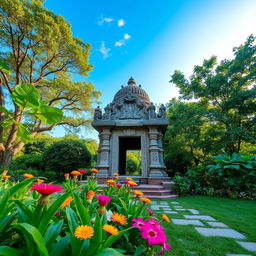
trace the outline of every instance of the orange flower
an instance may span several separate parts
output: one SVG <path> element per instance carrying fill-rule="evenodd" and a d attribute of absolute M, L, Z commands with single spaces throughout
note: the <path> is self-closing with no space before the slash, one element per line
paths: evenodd
<path fill-rule="evenodd" d="M 42 183 L 46 181 L 42 179 L 37 179 L 37 182 Z"/>
<path fill-rule="evenodd" d="M 139 200 L 146 204 L 146 203 L 150 203 L 152 201 L 148 198 L 144 197 L 140 197 Z"/>
<path fill-rule="evenodd" d="M 6 176 L 6 175 L 8 172 L 8 170 L 4 170 L 2 174 L 4 175 L 2 176 Z"/>
<path fill-rule="evenodd" d="M 115 173 L 112 175 L 116 176 L 119 176 L 119 173 Z"/>
<path fill-rule="evenodd" d="M 33 178 L 34 176 L 35 175 L 25 173 L 24 175 L 23 173 L 23 177 L 26 178 Z"/>
<path fill-rule="evenodd" d="M 59 207 L 63 209 L 65 207 L 70 205 L 71 201 L 73 201 L 73 198 L 72 197 L 68 197 L 62 204 L 62 205 Z"/>
<path fill-rule="evenodd" d="M 77 171 L 73 171 L 70 173 L 74 176 L 78 176 L 82 174 L 81 173 Z"/>
<path fill-rule="evenodd" d="M 120 224 L 121 225 L 125 225 L 129 224 L 127 222 L 126 216 L 123 215 L 118 213 L 114 212 L 111 217 L 111 220 L 114 222 L 116 222 Z"/>
<path fill-rule="evenodd" d="M 82 240 L 90 239 L 94 234 L 94 231 L 92 227 L 87 225 L 80 225 L 82 226 L 78 226 L 75 231 L 74 235 L 78 238 Z"/>
<path fill-rule="evenodd" d="M 86 195 L 87 199 L 92 200 L 94 198 L 95 192 L 93 190 L 89 190 L 87 193 L 87 197 Z"/>
<path fill-rule="evenodd" d="M 108 233 L 112 235 L 118 235 L 119 233 L 118 229 L 115 227 L 114 226 L 105 224 L 103 227 L 104 230 Z"/>
<path fill-rule="evenodd" d="M 1 177 L 3 178 L 1 179 L 7 179 L 11 177 L 10 175 L 6 175 Z"/>
<path fill-rule="evenodd" d="M 136 190 L 132 192 L 137 196 L 143 196 L 144 194 L 144 193 L 138 190 Z"/>
<path fill-rule="evenodd" d="M 117 180 L 119 180 L 119 176 L 117 176 L 113 177 Z"/>
<path fill-rule="evenodd" d="M 69 173 L 65 173 L 64 175 L 65 179 L 69 179 L 69 175 L 70 177 Z"/>
<path fill-rule="evenodd" d="M 126 180 L 131 181 L 134 179 L 130 177 L 126 177 Z"/>
<path fill-rule="evenodd" d="M 91 172 L 94 173 L 98 173 L 99 171 L 100 170 L 93 168 L 95 169 L 91 169 Z"/>
<path fill-rule="evenodd" d="M 162 219 L 167 222 L 171 222 L 169 218 L 166 214 L 162 214 Z"/>
<path fill-rule="evenodd" d="M 110 179 L 110 180 L 105 181 L 110 185 L 112 186 L 116 184 L 116 181 Z"/>
<path fill-rule="evenodd" d="M 127 184 L 129 184 L 131 186 L 137 186 L 137 183 L 133 181 L 128 181 Z"/>

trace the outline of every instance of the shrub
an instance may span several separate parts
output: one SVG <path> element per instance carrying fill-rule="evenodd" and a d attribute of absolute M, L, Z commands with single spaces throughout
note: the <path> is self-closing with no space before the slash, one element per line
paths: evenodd
<path fill-rule="evenodd" d="M 33 169 L 42 170 L 43 168 L 42 158 L 42 154 L 26 154 L 18 157 L 14 160 L 13 161 L 11 165 L 11 169 L 13 170 L 24 169 Z"/>
<path fill-rule="evenodd" d="M 43 160 L 46 171 L 54 171 L 58 173 L 58 174 L 67 172 L 71 171 L 75 169 L 82 168 L 90 166 L 91 160 L 91 155 L 87 148 L 83 144 L 78 141 L 74 140 L 63 140 L 53 144 L 47 149 L 43 155 Z"/>

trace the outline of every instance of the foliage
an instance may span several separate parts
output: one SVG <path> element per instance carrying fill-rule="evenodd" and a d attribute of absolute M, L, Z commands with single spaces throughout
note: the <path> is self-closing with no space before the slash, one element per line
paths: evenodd
<path fill-rule="evenodd" d="M 83 168 L 90 165 L 91 159 L 91 155 L 87 148 L 83 144 L 78 141 L 72 140 L 63 140 L 53 144 L 45 151 L 43 155 L 43 159 L 44 165 L 46 170 L 54 171 L 60 173 L 72 171 L 74 169 Z"/>
<path fill-rule="evenodd" d="M 129 151 L 131 152 L 127 152 L 126 166 L 126 170 L 127 174 L 135 175 L 140 173 L 139 172 L 141 168 L 141 152 L 139 151 Z"/>
<path fill-rule="evenodd" d="M 10 120 L 9 116 L 12 115 L 12 121 L 11 128 L 5 127 L 0 129 L 0 140 L 1 146 L 4 150 L 1 154 L 1 164 L 9 164 L 13 156 L 22 149 L 24 140 L 19 139 L 28 135 L 27 130 L 34 136 L 42 132 L 51 130 L 58 125 L 62 125 L 68 127 L 77 127 L 88 124 L 88 114 L 92 109 L 92 103 L 98 99 L 100 93 L 94 89 L 92 83 L 87 82 L 83 79 L 75 82 L 71 79 L 73 74 L 77 74 L 81 76 L 88 76 L 88 73 L 92 70 L 92 66 L 88 62 L 91 46 L 78 38 L 72 35 L 70 24 L 61 16 L 56 15 L 43 6 L 44 1 L 12 0 L 14 1 L 1 0 L 0 19 L 0 81 L 1 85 L 0 90 L 1 99 L 0 104 L 2 112 L 8 100 L 8 114 L 5 110 L 5 117 L 1 116 L 0 120 L 1 124 L 7 118 L 6 122 Z M 29 105 L 38 108 L 38 114 L 23 116 L 24 103 L 19 99 L 24 98 L 30 100 Z M 28 84 L 33 85 L 34 90 L 31 93 L 31 99 L 25 96 L 28 92 L 26 88 Z M 57 113 L 55 107 L 64 112 L 64 117 L 62 121 L 56 119 L 60 112 Z M 38 98 L 39 95 L 41 103 L 39 104 L 32 99 Z M 43 116 L 45 113 L 48 117 Z"/>
<path fill-rule="evenodd" d="M 61 192 L 61 187 L 57 185 L 44 184 L 37 182 L 37 178 L 28 178 L 14 184 L 6 177 L 7 171 L 0 175 L 0 205 L 3 209 L 0 214 L 0 255 L 52 256 L 71 255 L 71 256 L 88 255 L 102 256 L 107 255 L 119 256 L 124 255 L 155 255 L 160 246 L 167 248 L 165 233 L 162 244 L 157 240 L 149 246 L 147 239 L 142 238 L 139 231 L 133 227 L 134 218 L 139 217 L 145 219 L 145 224 L 153 226 L 148 222 L 153 220 L 156 226 L 164 232 L 157 218 L 151 218 L 146 208 L 148 204 L 141 202 L 138 197 L 133 198 L 131 194 L 131 187 L 124 183 L 122 188 L 110 186 L 105 190 L 106 195 L 100 194 L 96 195 L 87 193 L 87 185 L 84 186 L 78 185 L 77 172 L 71 172 L 63 184 L 66 189 L 68 184 L 72 184 L 72 188 L 69 186 L 67 190 Z M 99 198 L 107 197 L 106 194 L 110 195 L 108 203 L 102 205 L 103 202 Z M 111 231 L 107 230 L 105 225 L 110 225 Z M 110 209 L 116 212 L 116 219 Z M 92 184 L 96 181 L 92 176 Z"/>
<path fill-rule="evenodd" d="M 171 82 L 179 88 L 180 100 L 172 99 L 169 104 L 168 111 L 169 124 L 165 139 L 166 158 L 171 160 L 171 154 L 178 152 L 185 153 L 180 155 L 182 159 L 181 162 L 185 162 L 181 172 L 187 168 L 185 160 L 191 156 L 192 160 L 191 164 L 196 165 L 211 160 L 212 156 L 226 152 L 231 155 L 233 153 L 252 153 L 255 151 L 256 133 L 256 117 L 255 113 L 256 105 L 256 90 L 255 86 L 256 72 L 255 58 L 256 54 L 255 37 L 250 35 L 246 42 L 242 45 L 233 49 L 234 54 L 234 58 L 229 60 L 224 60 L 218 63 L 215 56 L 194 67 L 193 73 L 188 80 L 181 71 L 175 71 L 171 78 Z M 247 148 L 252 149 L 248 152 Z"/>
<path fill-rule="evenodd" d="M 43 169 L 42 154 L 26 154 L 21 156 L 20 156 L 15 159 L 12 163 L 11 168 L 13 170 L 24 169 L 34 169 L 41 170 Z"/>

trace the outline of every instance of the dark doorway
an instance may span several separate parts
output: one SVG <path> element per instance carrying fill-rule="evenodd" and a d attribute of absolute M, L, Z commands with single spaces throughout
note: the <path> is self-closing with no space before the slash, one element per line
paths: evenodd
<path fill-rule="evenodd" d="M 130 150 L 141 150 L 141 138 L 139 137 L 119 137 L 119 174 L 121 175 L 125 175 L 126 173 L 126 163 L 127 151 Z"/>

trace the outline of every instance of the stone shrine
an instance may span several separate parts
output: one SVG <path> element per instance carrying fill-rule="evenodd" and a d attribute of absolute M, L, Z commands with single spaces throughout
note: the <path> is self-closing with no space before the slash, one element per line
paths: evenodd
<path fill-rule="evenodd" d="M 106 178 L 116 173 L 127 176 L 126 171 L 126 154 L 127 150 L 141 150 L 141 174 L 136 177 L 140 184 L 162 184 L 163 181 L 170 181 L 165 171 L 166 168 L 163 161 L 163 151 L 162 142 L 163 136 L 168 124 L 166 113 L 166 108 L 162 103 L 157 114 L 155 105 L 151 102 L 149 96 L 141 87 L 141 85 L 137 86 L 135 80 L 131 77 L 128 82 L 128 86 L 123 86 L 115 95 L 113 101 L 105 107 L 103 112 L 100 107 L 96 107 L 92 125 L 99 133 L 99 144 L 97 162 L 96 168 L 100 170 L 96 177 L 103 182 Z"/>

